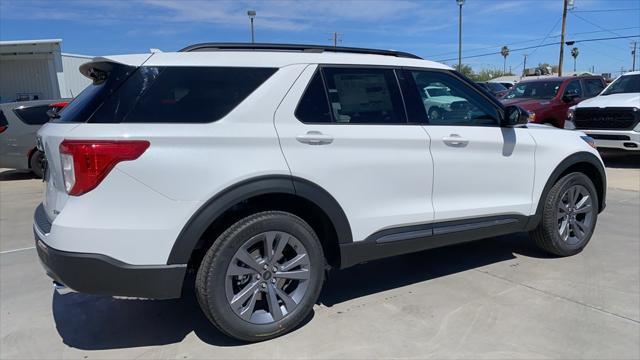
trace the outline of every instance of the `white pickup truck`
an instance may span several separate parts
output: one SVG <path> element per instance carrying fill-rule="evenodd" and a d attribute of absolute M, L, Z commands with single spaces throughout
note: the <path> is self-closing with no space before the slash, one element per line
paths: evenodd
<path fill-rule="evenodd" d="M 596 97 L 583 101 L 569 109 L 568 118 L 565 124 L 565 129 L 576 129 L 585 133 L 594 139 L 598 148 L 611 148 L 637 152 L 640 151 L 640 71 L 625 73 L 615 80 Z"/>

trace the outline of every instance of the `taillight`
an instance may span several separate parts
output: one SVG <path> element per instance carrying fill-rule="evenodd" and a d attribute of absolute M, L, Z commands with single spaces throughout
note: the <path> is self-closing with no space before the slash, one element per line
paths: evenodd
<path fill-rule="evenodd" d="M 58 110 L 63 108 L 68 105 L 69 102 L 67 101 L 61 101 L 59 102 L 53 103 L 49 105 L 50 108 L 54 108 L 58 109 Z"/>
<path fill-rule="evenodd" d="M 150 145 L 149 141 L 139 140 L 111 141 L 94 140 L 65 140 L 59 145 L 64 182 L 66 191 L 70 195 L 78 196 L 88 192 L 98 186 L 118 162 L 124 161 L 135 160 L 143 154 Z"/>
<path fill-rule="evenodd" d="M 5 125 L 0 125 L 0 133 L 2 133 L 9 127 Z"/>

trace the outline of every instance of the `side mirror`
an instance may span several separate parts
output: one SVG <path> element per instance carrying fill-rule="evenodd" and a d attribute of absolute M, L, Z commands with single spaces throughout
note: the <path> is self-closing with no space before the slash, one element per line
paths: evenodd
<path fill-rule="evenodd" d="M 574 93 L 566 93 L 568 94 L 564 94 L 564 95 L 562 98 L 563 101 L 567 103 L 569 103 L 579 98 L 579 95 Z"/>
<path fill-rule="evenodd" d="M 502 120 L 501 125 L 505 127 L 514 127 L 522 125 L 526 125 L 531 117 L 530 113 L 524 109 L 518 106 L 510 105 L 505 108 L 504 116 Z"/>

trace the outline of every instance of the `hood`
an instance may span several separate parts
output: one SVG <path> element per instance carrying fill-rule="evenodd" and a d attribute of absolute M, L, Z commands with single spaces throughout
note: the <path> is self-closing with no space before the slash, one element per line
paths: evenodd
<path fill-rule="evenodd" d="M 514 98 L 512 99 L 501 99 L 502 104 L 506 106 L 507 105 L 517 105 L 527 110 L 533 111 L 547 106 L 551 103 L 551 99 L 543 99 L 521 98 Z"/>
<path fill-rule="evenodd" d="M 619 93 L 621 94 L 602 95 L 589 99 L 583 101 L 578 104 L 576 108 L 593 107 L 640 107 L 640 93 Z"/>
<path fill-rule="evenodd" d="M 435 102 L 450 103 L 460 101 L 467 101 L 466 99 L 454 96 L 434 96 L 424 100 L 427 101 Z"/>

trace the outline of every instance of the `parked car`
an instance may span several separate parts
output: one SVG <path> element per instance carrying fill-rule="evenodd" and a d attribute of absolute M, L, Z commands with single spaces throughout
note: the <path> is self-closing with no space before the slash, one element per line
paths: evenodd
<path fill-rule="evenodd" d="M 586 100 L 569 109 L 568 119 L 565 123 L 565 128 L 572 129 L 578 129 L 593 138 L 598 148 L 609 148 L 636 152 L 640 151 L 640 71 L 625 73 L 611 83 L 601 94 L 591 99 Z"/>
<path fill-rule="evenodd" d="M 162 299 L 181 297 L 184 284 L 194 280 L 197 299 L 208 319 L 225 334 L 245 341 L 261 341 L 289 332 L 307 318 L 319 296 L 327 268 L 345 268 L 376 259 L 525 230 L 542 249 L 559 257 L 579 253 L 590 241 L 598 215 L 605 207 L 606 178 L 603 164 L 590 139 L 582 134 L 528 123 L 528 113 L 517 106 L 505 106 L 450 67 L 396 51 L 297 45 L 249 44 L 197 44 L 176 52 L 98 57 L 79 68 L 94 81 L 53 120 L 41 128 L 38 135 L 47 160 L 44 201 L 35 211 L 33 224 L 39 258 L 61 294 L 72 290 L 91 294 Z M 432 122 L 424 105 L 435 83 L 454 98 L 449 115 Z M 196 273 L 195 280 L 185 274 Z"/>
<path fill-rule="evenodd" d="M 484 88 L 488 91 L 498 99 L 504 96 L 508 91 L 508 90 L 505 86 L 500 83 L 484 82 L 477 82 L 477 84 Z"/>
<path fill-rule="evenodd" d="M 457 108 L 464 107 L 467 101 L 463 98 L 455 96 L 451 93 L 451 89 L 438 82 L 434 83 L 430 83 L 424 87 L 421 93 L 422 99 L 429 118 L 432 121 L 439 121 L 443 120 L 451 114 Z"/>
<path fill-rule="evenodd" d="M 583 76 L 579 77 L 548 77 L 522 81 L 516 84 L 501 100 L 505 105 L 518 105 L 535 114 L 532 122 L 551 125 L 560 128 L 564 128 L 564 123 L 569 107 L 575 105 L 581 101 L 598 95 L 605 87 L 604 79 L 600 76 Z"/>
<path fill-rule="evenodd" d="M 66 100 L 35 100 L 0 104 L 0 168 L 11 168 L 32 171 L 36 177 L 42 177 L 43 172 L 42 167 L 43 154 L 36 149 L 36 131 L 49 120 L 49 115 L 57 112 L 66 104 Z"/>

